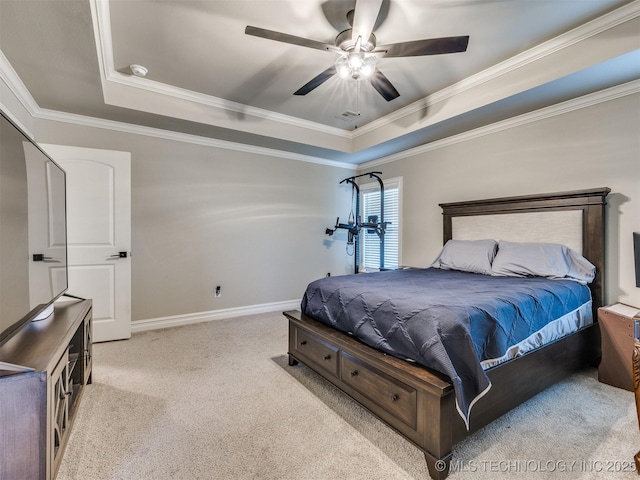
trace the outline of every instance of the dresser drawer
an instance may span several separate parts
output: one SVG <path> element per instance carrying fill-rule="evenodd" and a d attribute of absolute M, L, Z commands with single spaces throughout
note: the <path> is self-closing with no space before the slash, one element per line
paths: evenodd
<path fill-rule="evenodd" d="M 337 347 L 302 329 L 295 328 L 295 343 L 293 346 L 294 354 L 312 362 L 327 372 L 336 377 L 338 376 L 338 349 Z"/>
<path fill-rule="evenodd" d="M 380 407 L 383 412 L 387 412 L 408 426 L 415 430 L 417 425 L 417 393 L 415 389 L 384 373 L 365 364 L 348 353 L 343 351 L 341 355 L 341 377 L 343 382 L 351 387 Z"/>

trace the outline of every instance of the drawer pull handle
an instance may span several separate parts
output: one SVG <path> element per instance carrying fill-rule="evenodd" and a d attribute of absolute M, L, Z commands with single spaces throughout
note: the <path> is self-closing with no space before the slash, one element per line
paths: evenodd
<path fill-rule="evenodd" d="M 354 377 L 358 375 L 358 371 L 356 370 L 352 371 L 350 373 L 351 378 L 352 377 Z"/>
<path fill-rule="evenodd" d="M 329 360 L 331 359 L 331 355 L 329 354 L 325 354 L 327 355 L 324 355 L 323 359 L 325 360 Z"/>
<path fill-rule="evenodd" d="M 300 345 L 304 346 L 305 344 L 306 346 L 307 342 L 308 341 L 304 340 L 300 342 Z"/>
<path fill-rule="evenodd" d="M 398 400 L 398 395 L 394 394 L 390 396 L 390 401 L 393 402 L 394 402 Z"/>

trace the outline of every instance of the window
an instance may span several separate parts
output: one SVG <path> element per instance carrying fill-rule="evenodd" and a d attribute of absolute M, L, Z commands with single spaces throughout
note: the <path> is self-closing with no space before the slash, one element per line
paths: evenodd
<path fill-rule="evenodd" d="M 400 225 L 401 177 L 384 180 L 384 220 L 387 224 L 384 237 L 384 260 L 383 267 L 388 268 L 400 266 Z M 366 269 L 380 269 L 380 237 L 373 230 L 369 232 L 365 227 L 360 233 L 362 253 L 362 266 Z M 370 216 L 376 215 L 378 223 L 380 219 L 380 202 L 381 198 L 379 182 L 365 184 L 360 187 L 362 210 L 362 223 L 367 223 Z"/>

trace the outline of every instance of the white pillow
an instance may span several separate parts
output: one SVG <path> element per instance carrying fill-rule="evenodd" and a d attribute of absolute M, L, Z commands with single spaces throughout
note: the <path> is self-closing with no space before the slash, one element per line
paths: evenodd
<path fill-rule="evenodd" d="M 520 243 L 504 241 L 499 241 L 498 251 L 492 264 L 493 275 L 500 276 L 538 276 L 555 279 L 567 278 L 585 284 L 590 283 L 595 278 L 595 266 L 581 255 L 562 244 L 544 243 Z"/>
<path fill-rule="evenodd" d="M 492 275 L 492 262 L 496 253 L 497 241 L 490 239 L 469 241 L 463 240 L 454 240 L 452 239 L 447 242 L 438 256 L 431 266 L 437 268 L 448 270 L 456 270 L 483 274 L 488 275 Z"/>

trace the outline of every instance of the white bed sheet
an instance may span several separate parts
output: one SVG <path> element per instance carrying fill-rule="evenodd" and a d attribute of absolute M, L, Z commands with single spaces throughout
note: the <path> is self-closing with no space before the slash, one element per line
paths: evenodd
<path fill-rule="evenodd" d="M 497 358 L 481 361 L 481 366 L 485 370 L 527 353 L 528 352 L 559 339 L 593 323 L 592 301 L 590 300 L 575 310 L 549 323 L 540 330 L 534 333 L 524 340 L 510 347 L 503 356 Z"/>

